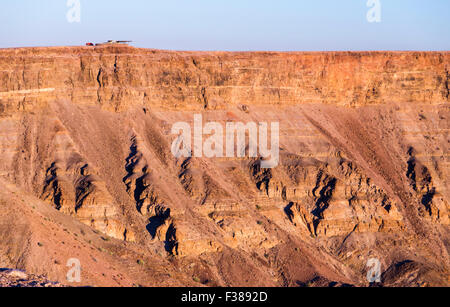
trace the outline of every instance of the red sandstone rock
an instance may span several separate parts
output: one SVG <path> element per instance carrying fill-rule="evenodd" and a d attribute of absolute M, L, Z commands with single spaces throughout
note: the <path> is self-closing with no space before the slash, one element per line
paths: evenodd
<path fill-rule="evenodd" d="M 176 52 L 112 46 L 91 48 L 41 48 L 0 50 L 0 181 L 2 185 L 0 221 L 0 266 L 10 267 L 20 262 L 20 267 L 34 274 L 49 274 L 51 279 L 65 282 L 66 258 L 79 257 L 85 267 L 84 285 L 193 285 L 197 279 L 208 285 L 281 286 L 340 284 L 366 285 L 365 272 L 368 258 L 380 258 L 387 285 L 408 284 L 401 272 L 414 270 L 415 278 L 408 285 L 448 285 L 449 199 L 448 180 L 449 52 L 237 53 L 215 52 Z M 172 124 L 179 121 L 192 122 L 194 112 L 202 114 L 205 121 L 280 122 L 281 165 L 271 170 L 260 169 L 254 159 L 177 159 L 170 153 Z M 30 234 L 34 240 L 47 239 L 41 246 L 27 242 Z M 410 259 L 416 266 L 403 266 L 397 271 L 396 265 Z"/>

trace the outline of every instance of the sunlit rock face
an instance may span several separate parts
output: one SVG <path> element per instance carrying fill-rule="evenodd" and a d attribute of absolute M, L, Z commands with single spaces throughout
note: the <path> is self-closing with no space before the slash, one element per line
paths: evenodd
<path fill-rule="evenodd" d="M 447 285 L 449 228 L 449 74 L 450 52 L 340 52 L 319 53 L 235 52 L 182 52 L 139 49 L 123 46 L 102 47 L 0 49 L 0 179 L 103 234 L 119 240 L 134 242 L 142 251 L 153 250 L 162 258 L 175 257 L 188 275 L 191 263 L 198 263 L 203 279 L 215 285 L 299 285 L 320 276 L 329 281 L 359 285 L 366 284 L 364 269 L 369 258 L 378 257 L 387 273 L 386 283 L 396 284 L 395 265 L 407 260 L 415 264 L 401 267 L 419 272 L 410 285 Z M 175 137 L 170 128 L 177 122 L 193 123 L 193 114 L 201 114 L 204 122 L 278 122 L 280 126 L 280 164 L 272 169 L 262 169 L 257 158 L 175 158 L 170 150 Z"/>

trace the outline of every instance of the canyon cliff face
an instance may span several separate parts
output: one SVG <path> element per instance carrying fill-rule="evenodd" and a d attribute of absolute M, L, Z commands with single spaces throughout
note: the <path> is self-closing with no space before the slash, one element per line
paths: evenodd
<path fill-rule="evenodd" d="M 5 238 L 0 244 L 0 267 L 15 266 L 65 282 L 66 259 L 80 257 L 86 268 L 83 283 L 105 285 L 195 285 L 242 286 L 367 285 L 367 261 L 373 257 L 381 260 L 383 285 L 449 285 L 449 110 L 450 52 L 347 52 L 313 53 L 235 52 L 180 52 L 140 49 L 124 46 L 0 49 L 0 175 L 1 193 L 0 234 Z M 193 114 L 202 114 L 204 122 L 280 122 L 280 165 L 272 169 L 262 169 L 257 158 L 175 158 L 171 152 L 173 123 L 183 121 L 193 124 Z"/>

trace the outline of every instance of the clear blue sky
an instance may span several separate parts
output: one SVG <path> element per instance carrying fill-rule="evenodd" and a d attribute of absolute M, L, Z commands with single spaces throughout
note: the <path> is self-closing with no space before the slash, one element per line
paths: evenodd
<path fill-rule="evenodd" d="M 381 23 L 368 23 L 366 16 L 368 11 L 367 0 L 158 0 L 81 0 L 81 23 L 69 23 L 65 17 L 68 11 L 67 0 L 2 0 L 0 6 L 0 47 L 74 45 L 80 45 L 86 42 L 101 42 L 109 39 L 122 40 L 133 40 L 136 47 L 184 50 L 318 50 L 450 50 L 450 0 L 381 0 Z"/>

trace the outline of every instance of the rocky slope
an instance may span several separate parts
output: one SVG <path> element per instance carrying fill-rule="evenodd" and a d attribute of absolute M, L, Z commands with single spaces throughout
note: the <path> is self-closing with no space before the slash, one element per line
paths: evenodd
<path fill-rule="evenodd" d="M 52 287 L 62 287 L 62 285 L 56 282 L 51 282 L 47 280 L 44 276 L 30 276 L 24 272 L 16 270 L 11 270 L 3 269 L 5 270 L 0 269 L 0 287 L 47 287 L 45 288 Z"/>
<path fill-rule="evenodd" d="M 0 215 L 0 267 L 16 267 L 38 275 L 47 274 L 50 279 L 65 282 L 67 258 L 80 257 L 83 268 L 83 283 L 93 285 L 198 285 L 241 286 L 366 285 L 366 263 L 371 257 L 380 259 L 384 285 L 449 285 L 449 108 L 450 52 L 276 53 L 177 52 L 110 46 L 92 48 L 80 47 L 12 49 L 0 50 Z M 178 121 L 193 122 L 193 114 L 202 114 L 204 121 L 280 122 L 280 165 L 273 169 L 261 169 L 256 158 L 175 158 L 171 152 L 171 126 Z"/>

